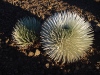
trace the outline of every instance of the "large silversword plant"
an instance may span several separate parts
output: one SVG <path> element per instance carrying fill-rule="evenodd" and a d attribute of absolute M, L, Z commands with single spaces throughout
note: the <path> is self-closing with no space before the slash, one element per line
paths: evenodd
<path fill-rule="evenodd" d="M 62 62 L 62 64 L 67 63 L 65 62 L 69 63 L 77 61 L 79 59 L 84 56 L 84 52 L 85 54 L 89 49 L 93 43 L 93 38 L 94 40 L 93 36 L 94 36 L 92 28 L 90 24 L 84 20 L 84 18 L 79 16 L 77 13 L 71 12 L 60 12 L 62 13 L 57 13 L 54 15 L 50 17 L 46 20 L 42 26 L 41 30 L 42 28 L 40 35 L 41 33 L 41 42 L 43 47 L 43 51 L 44 49 L 47 55 L 48 54 L 51 59 L 53 59 L 58 62 Z"/>
<path fill-rule="evenodd" d="M 26 49 L 32 45 L 35 44 L 33 43 L 39 39 L 38 35 L 39 37 L 40 30 L 39 32 L 40 28 L 40 22 L 38 21 L 33 17 L 26 17 L 24 18 L 23 18 L 19 20 L 18 21 L 15 26 L 14 29 L 14 31 L 12 33 L 13 42 L 17 45 L 16 46 L 20 47 L 18 48 Z"/>

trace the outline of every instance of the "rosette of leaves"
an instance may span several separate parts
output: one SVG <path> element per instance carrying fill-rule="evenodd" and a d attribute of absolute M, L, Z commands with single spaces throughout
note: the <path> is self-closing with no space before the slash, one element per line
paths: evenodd
<path fill-rule="evenodd" d="M 13 41 L 16 45 L 17 46 L 22 49 L 26 49 L 34 44 L 34 42 L 36 42 L 39 38 L 40 33 L 39 35 L 40 31 L 40 22 L 33 17 L 25 17 L 19 20 L 18 21 L 16 24 L 14 28 L 14 32 L 13 30 L 12 35 Z"/>
<path fill-rule="evenodd" d="M 58 62 L 61 62 L 62 64 L 67 63 L 71 63 L 76 61 L 83 57 L 84 55 L 90 48 L 93 43 L 93 38 L 94 40 L 93 36 L 94 36 L 92 27 L 91 26 L 88 22 L 84 20 L 84 18 L 80 16 L 76 13 L 72 12 L 60 12 L 62 13 L 57 13 L 47 19 L 44 23 L 41 29 L 42 29 L 40 33 L 41 35 L 41 41 L 43 48 L 44 51 L 45 49 L 46 54 L 52 59 Z"/>

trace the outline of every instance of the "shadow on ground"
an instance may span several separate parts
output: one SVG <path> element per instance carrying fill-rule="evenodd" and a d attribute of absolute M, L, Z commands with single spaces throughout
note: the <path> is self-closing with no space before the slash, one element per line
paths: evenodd
<path fill-rule="evenodd" d="M 45 65 L 45 61 L 46 61 L 44 57 L 40 55 L 40 56 L 34 58 L 25 56 L 25 55 L 17 50 L 17 49 L 10 46 L 8 45 L 10 44 L 6 43 L 7 39 L 11 39 L 11 34 L 14 26 L 18 19 L 28 16 L 34 17 L 37 18 L 37 16 L 35 16 L 28 11 L 26 11 L 17 6 L 17 7 L 5 2 L 1 1 L 0 2 L 0 37 L 1 41 L 0 54 L 0 75 L 42 75 L 44 74 L 40 72 L 42 72 L 45 71 L 43 70 L 47 68 L 43 65 Z M 41 63 L 42 62 L 44 63 Z"/>

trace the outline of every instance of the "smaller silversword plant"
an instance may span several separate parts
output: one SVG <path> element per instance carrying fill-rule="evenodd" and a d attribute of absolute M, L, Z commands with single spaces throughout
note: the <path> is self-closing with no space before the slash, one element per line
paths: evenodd
<path fill-rule="evenodd" d="M 39 32 L 40 28 L 40 22 L 35 19 L 36 18 L 29 17 L 25 17 L 25 18 L 18 20 L 18 21 L 15 26 L 14 28 L 14 32 L 13 30 L 12 35 L 13 41 L 16 45 L 17 46 L 22 49 L 26 49 L 32 45 L 34 44 L 34 42 L 38 40 L 39 33 L 40 31 Z"/>
<path fill-rule="evenodd" d="M 67 63 L 65 62 L 69 63 L 77 61 L 79 59 L 84 56 L 84 55 L 89 49 L 93 43 L 93 32 L 92 28 L 90 24 L 84 20 L 84 18 L 79 16 L 77 13 L 71 12 L 60 12 L 62 13 L 57 13 L 54 15 L 48 18 L 44 23 L 42 27 L 41 34 L 40 32 L 41 36 L 41 42 L 43 47 L 43 51 L 44 49 L 47 55 L 48 54 L 50 58 L 51 58 L 58 62 L 62 62 L 62 64 Z"/>

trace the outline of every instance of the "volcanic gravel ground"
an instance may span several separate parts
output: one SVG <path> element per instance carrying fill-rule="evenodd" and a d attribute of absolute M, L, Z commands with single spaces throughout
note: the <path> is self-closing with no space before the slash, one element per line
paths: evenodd
<path fill-rule="evenodd" d="M 0 49 L 0 75 L 100 75 L 100 26 L 100 0 L 1 0 L 0 3 L 0 44 L 1 42 Z M 94 37 L 95 39 L 93 44 L 93 48 L 88 52 L 86 57 L 76 62 L 68 64 L 61 65 L 61 64 L 55 62 L 46 56 L 41 48 L 41 47 L 36 48 L 25 51 L 27 52 L 19 50 L 17 47 L 13 46 L 11 35 L 13 30 L 13 28 L 18 19 L 28 16 L 34 17 L 38 19 L 43 23 L 45 19 L 49 18 L 48 17 L 56 12 L 59 12 L 64 10 L 68 11 L 73 11 L 84 17 L 86 20 L 90 22 L 93 27 L 95 36 Z"/>

